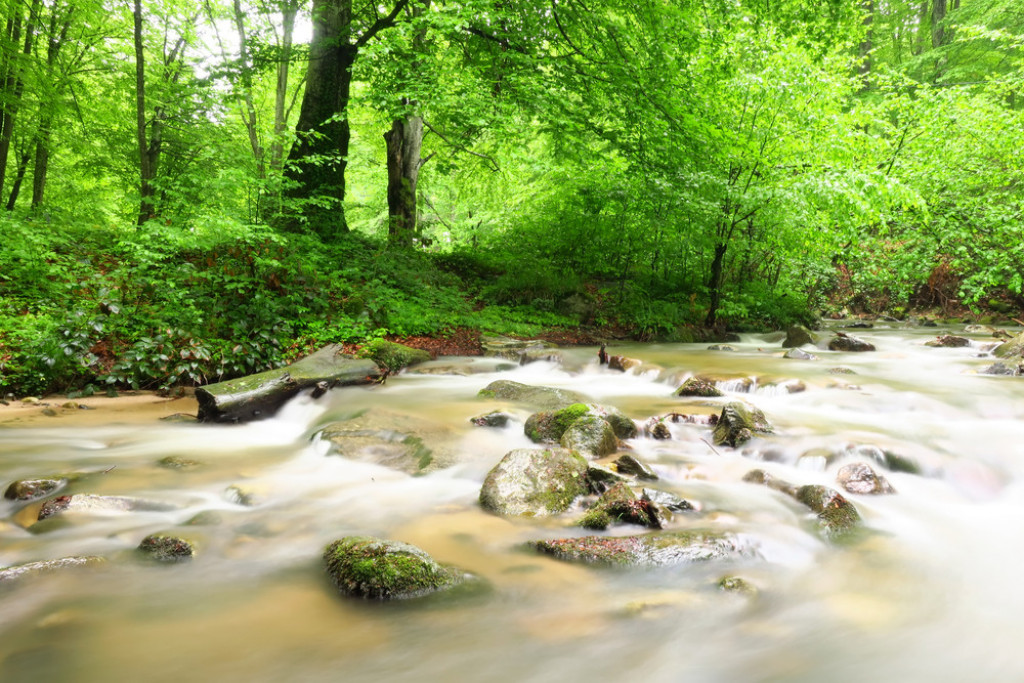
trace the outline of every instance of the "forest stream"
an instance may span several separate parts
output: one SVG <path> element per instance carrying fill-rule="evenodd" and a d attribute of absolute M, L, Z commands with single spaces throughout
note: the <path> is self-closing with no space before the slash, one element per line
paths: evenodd
<path fill-rule="evenodd" d="M 1024 379 L 976 374 L 992 362 L 993 338 L 975 334 L 967 348 L 927 348 L 940 330 L 893 325 L 849 331 L 877 346 L 875 352 L 845 353 L 809 348 L 818 360 L 783 359 L 778 337 L 746 335 L 729 350 L 709 350 L 706 344 L 622 344 L 612 351 L 643 362 L 625 373 L 598 364 L 597 347 L 562 349 L 562 363 L 542 361 L 521 366 L 499 358 L 442 358 L 392 376 L 383 385 L 336 389 L 317 399 L 300 395 L 270 420 L 234 426 L 175 423 L 96 410 L 34 421 L 0 423 L 0 483 L 65 473 L 74 475 L 64 494 L 131 496 L 154 504 L 140 509 L 83 511 L 37 522 L 42 502 L 0 501 L 0 567 L 72 556 L 103 556 L 103 564 L 0 584 L 0 679 L 7 681 L 518 681 L 999 681 L 1024 680 L 1024 593 L 1017 584 L 1024 552 Z M 523 432 L 531 407 L 477 396 L 497 379 L 574 390 L 630 416 L 641 432 L 623 445 L 659 476 L 641 485 L 676 494 L 698 509 L 673 515 L 670 528 L 728 530 L 754 550 L 728 559 L 649 568 L 613 568 L 563 561 L 531 551 L 526 542 L 594 534 L 575 526 L 583 507 L 549 518 L 507 519 L 482 510 L 478 497 L 486 474 L 513 448 L 537 448 Z M 354 533 L 404 541 L 481 578 L 486 591 L 383 603 L 342 597 L 326 577 L 321 556 L 329 542 Z M 390 468 L 386 448 L 337 455 L 319 433 L 331 423 L 363 420 L 416 436 L 432 453 L 425 474 Z M 822 535 L 809 508 L 776 490 L 743 480 L 755 468 L 798 486 L 817 483 L 841 491 L 862 517 L 863 532 L 841 544 Z M 652 419 L 669 414 L 715 415 L 725 401 L 739 399 L 762 410 L 775 428 L 736 448 L 713 445 L 709 425 L 666 420 L 671 439 L 651 438 Z M 147 534 L 172 530 L 196 541 L 194 560 L 166 565 L 143 561 L 135 549 Z M 848 493 L 836 483 L 840 467 L 865 461 L 896 490 L 883 496 Z M 726 398 L 680 398 L 672 394 L 695 373 L 718 378 Z M 470 419 L 496 409 L 513 416 L 505 428 L 475 426 Z M 646 533 L 641 526 L 619 525 L 597 534 L 619 536 Z M 741 577 L 750 590 L 722 590 L 722 577 Z M 913 467 L 885 467 L 887 452 Z"/>

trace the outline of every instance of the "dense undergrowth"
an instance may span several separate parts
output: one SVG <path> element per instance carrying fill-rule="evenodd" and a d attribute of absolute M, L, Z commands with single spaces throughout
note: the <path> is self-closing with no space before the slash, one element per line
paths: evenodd
<path fill-rule="evenodd" d="M 21 395 L 60 391 L 77 395 L 126 388 L 152 388 L 204 384 L 281 365 L 326 343 L 361 344 L 373 339 L 496 333 L 522 337 L 562 333 L 569 338 L 621 336 L 644 340 L 696 341 L 711 332 L 699 328 L 704 312 L 696 292 L 673 288 L 663 281 L 622 278 L 609 282 L 584 268 L 495 247 L 436 252 L 388 249 L 385 243 L 354 234 L 328 245 L 315 238 L 227 221 L 199 222 L 186 229 L 153 221 L 138 229 L 124 230 L 87 225 L 40 222 L 8 215 L 0 219 L 6 244 L 0 252 L 0 393 Z M 719 330 L 764 330 L 816 319 L 824 306 L 865 305 L 865 290 L 851 291 L 849 279 L 835 278 L 832 302 L 793 292 L 758 292 L 756 282 L 736 294 Z M 895 302 L 886 294 L 881 299 L 890 310 L 907 306 L 910 294 Z"/>

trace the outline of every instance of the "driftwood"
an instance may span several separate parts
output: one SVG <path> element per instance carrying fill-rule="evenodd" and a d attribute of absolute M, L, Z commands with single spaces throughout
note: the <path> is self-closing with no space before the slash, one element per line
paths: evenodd
<path fill-rule="evenodd" d="M 353 358 L 342 353 L 340 345 L 330 345 L 286 367 L 197 388 L 196 395 L 199 405 L 198 418 L 200 422 L 245 422 L 272 417 L 284 403 L 305 389 L 313 388 L 315 397 L 321 396 L 330 387 L 373 383 L 381 377 L 381 370 L 372 360 Z"/>

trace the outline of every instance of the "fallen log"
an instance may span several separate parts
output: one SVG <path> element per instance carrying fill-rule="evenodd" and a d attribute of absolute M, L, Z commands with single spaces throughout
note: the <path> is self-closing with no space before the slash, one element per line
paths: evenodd
<path fill-rule="evenodd" d="M 197 388 L 195 394 L 199 405 L 198 418 L 200 422 L 245 422 L 272 417 L 282 405 L 304 389 L 313 388 L 318 397 L 329 387 L 375 383 L 381 376 L 381 370 L 373 360 L 359 359 L 343 354 L 340 345 L 329 345 L 290 365 L 281 368 Z"/>

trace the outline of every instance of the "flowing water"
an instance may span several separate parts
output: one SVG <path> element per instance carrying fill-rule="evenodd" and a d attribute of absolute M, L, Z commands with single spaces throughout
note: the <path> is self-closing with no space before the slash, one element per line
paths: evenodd
<path fill-rule="evenodd" d="M 613 351 L 645 362 L 628 374 L 597 366 L 594 348 L 567 349 L 563 365 L 542 362 L 519 367 L 488 359 L 443 359 L 375 386 L 336 390 L 316 401 L 300 396 L 272 420 L 237 427 L 144 422 L 63 427 L 59 418 L 41 427 L 0 426 L 0 483 L 64 472 L 88 473 L 66 492 L 135 496 L 166 504 L 163 510 L 64 515 L 61 524 L 34 526 L 40 504 L 0 503 L 0 567 L 81 554 L 106 557 L 102 567 L 63 571 L 0 586 L 0 681 L 557 681 L 635 679 L 647 681 L 1023 681 L 1024 593 L 1018 582 L 1024 551 L 1024 379 L 975 375 L 991 345 L 980 338 L 969 348 L 926 348 L 935 330 L 875 329 L 855 332 L 879 347 L 873 354 L 817 352 L 818 361 L 782 360 L 777 339 L 748 335 L 733 352 L 709 351 L 702 345 L 622 345 Z M 484 476 L 509 449 L 532 446 L 521 430 L 529 408 L 475 397 L 494 379 L 571 388 L 622 410 L 639 423 L 670 412 L 711 414 L 722 401 L 673 398 L 673 389 L 695 372 L 753 381 L 724 383 L 730 394 L 762 408 L 777 430 L 738 449 L 712 447 L 709 427 L 673 422 L 671 441 L 640 436 L 628 445 L 661 476 L 655 486 L 697 503 L 699 512 L 675 516 L 674 526 L 731 530 L 757 544 L 757 557 L 652 569 L 614 570 L 566 563 L 523 550 L 525 540 L 581 535 L 572 515 L 548 520 L 507 520 L 483 512 L 476 503 Z M 460 599 L 378 604 L 342 598 L 325 579 L 320 557 L 328 542 L 349 534 L 368 534 L 414 543 L 439 559 L 485 578 L 491 590 Z M 848 495 L 869 531 L 852 545 L 830 545 L 817 533 L 808 510 L 779 492 L 741 481 L 744 474 L 758 467 L 792 483 L 832 485 L 850 446 L 875 446 L 919 463 L 921 474 L 893 472 L 871 463 L 898 490 L 895 496 Z M 316 436 L 325 425 L 363 411 L 404 431 L 411 424 L 447 466 L 416 477 L 364 459 L 335 456 Z M 163 567 L 140 561 L 133 549 L 149 534 L 172 530 L 197 542 L 195 560 Z M 498 407 L 518 418 L 506 429 L 474 427 L 468 419 Z M 721 591 L 718 580 L 739 575 L 758 588 L 755 595 Z M 178 471 L 156 464 L 165 456 L 184 456 L 203 464 Z M 216 524 L 186 525 L 203 511 L 216 513 Z M 227 490 L 237 485 L 255 497 L 245 506 Z M 779 382 L 800 379 L 807 390 L 790 394 Z M 609 534 L 641 533 L 639 527 L 616 527 Z M 831 374 L 841 364 L 857 374 Z"/>

